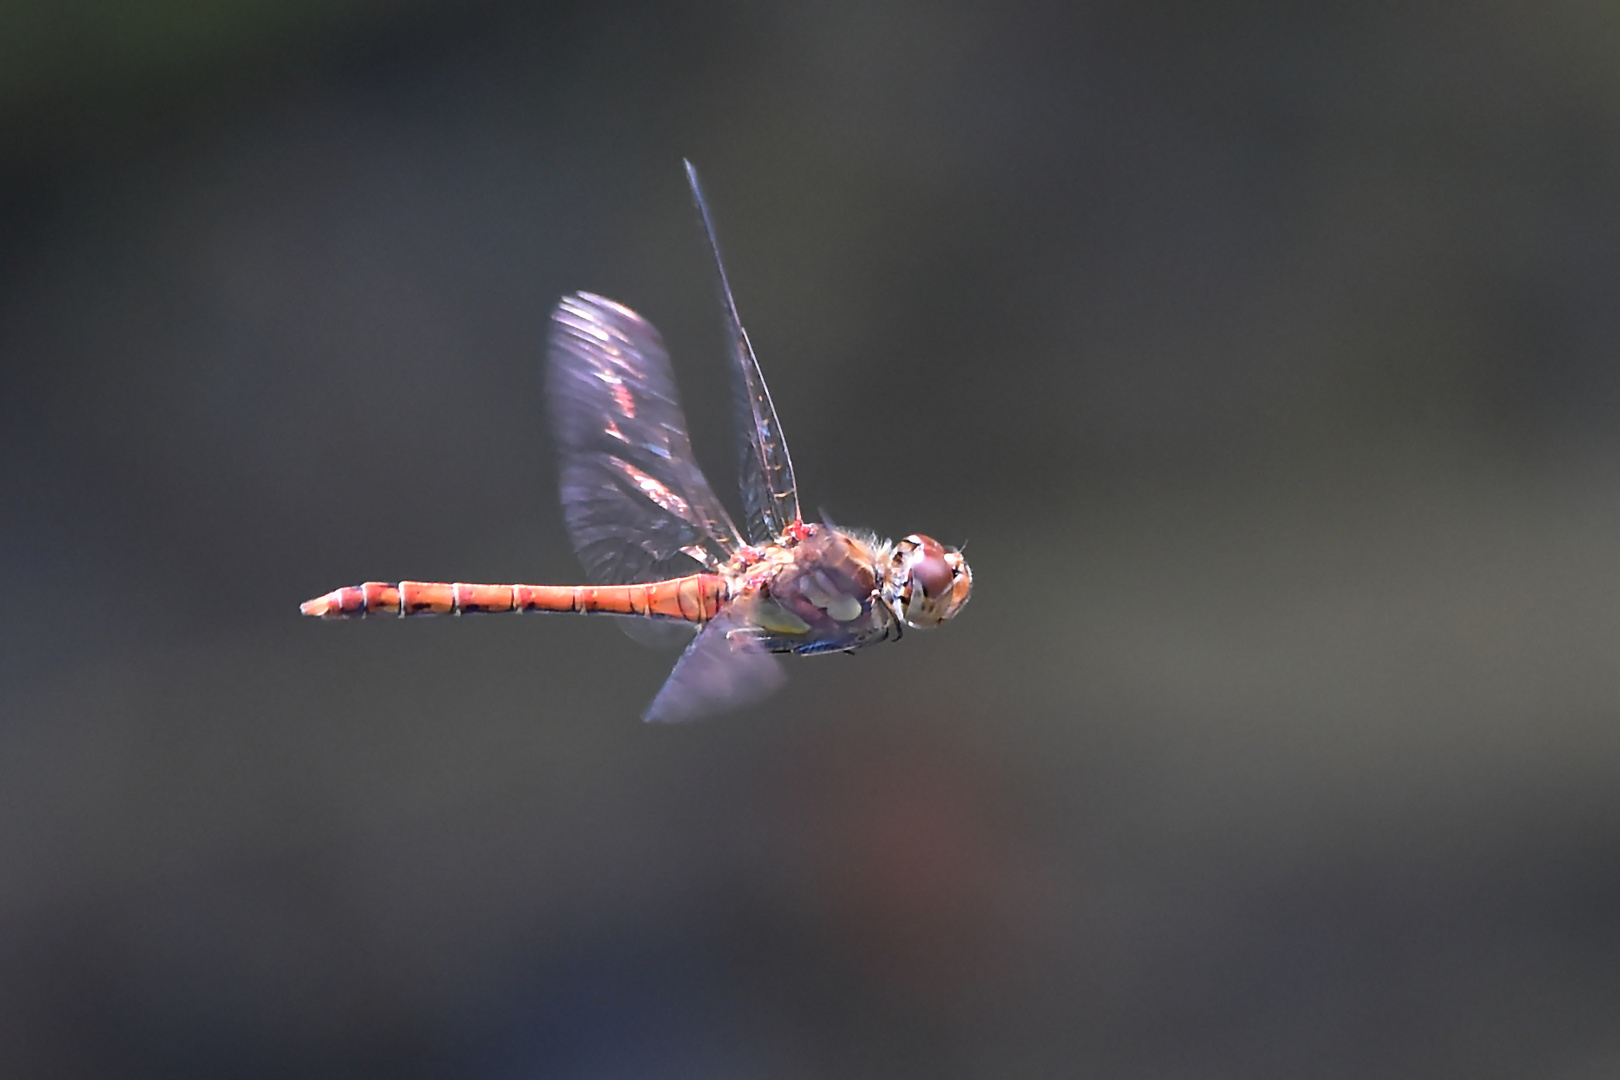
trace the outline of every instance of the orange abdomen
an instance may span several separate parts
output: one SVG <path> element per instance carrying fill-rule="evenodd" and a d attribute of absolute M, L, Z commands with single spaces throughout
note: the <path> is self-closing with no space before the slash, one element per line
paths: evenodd
<path fill-rule="evenodd" d="M 303 614 L 326 618 L 358 618 L 373 614 L 416 615 L 528 612 L 567 612 L 648 617 L 702 623 L 713 617 L 727 598 L 724 578 L 711 574 L 698 574 L 659 582 L 595 586 L 499 585 L 402 581 L 397 583 L 372 582 L 338 589 L 300 605 Z"/>

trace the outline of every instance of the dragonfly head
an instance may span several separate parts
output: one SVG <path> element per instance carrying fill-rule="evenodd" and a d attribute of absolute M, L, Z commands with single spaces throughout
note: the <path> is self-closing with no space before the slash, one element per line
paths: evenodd
<path fill-rule="evenodd" d="M 895 544 L 892 555 L 898 605 L 907 626 L 920 629 L 937 627 L 957 614 L 969 599 L 972 583 L 971 571 L 960 552 L 942 545 L 931 537 L 914 533 Z"/>

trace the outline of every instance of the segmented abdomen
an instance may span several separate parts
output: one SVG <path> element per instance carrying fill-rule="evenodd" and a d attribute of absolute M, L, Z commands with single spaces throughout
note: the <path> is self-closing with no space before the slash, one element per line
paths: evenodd
<path fill-rule="evenodd" d="M 639 616 L 702 623 L 713 617 L 726 598 L 725 580 L 716 574 L 699 574 L 660 582 L 596 586 L 500 585 L 403 581 L 397 583 L 371 582 L 336 590 L 300 605 L 303 614 L 327 618 L 359 618 L 376 613 L 402 616 L 485 613 L 538 612 L 566 612 Z"/>

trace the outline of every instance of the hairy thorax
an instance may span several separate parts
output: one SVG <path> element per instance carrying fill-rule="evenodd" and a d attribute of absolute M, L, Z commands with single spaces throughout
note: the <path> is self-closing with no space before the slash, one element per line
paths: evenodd
<path fill-rule="evenodd" d="M 844 650 L 890 636 L 894 626 L 893 612 L 880 598 L 882 554 L 878 546 L 824 524 L 803 525 L 803 538 L 788 537 L 758 553 L 758 560 L 738 569 L 733 578 L 732 600 L 743 608 L 754 625 L 764 631 L 763 641 L 774 652 L 811 653 Z"/>

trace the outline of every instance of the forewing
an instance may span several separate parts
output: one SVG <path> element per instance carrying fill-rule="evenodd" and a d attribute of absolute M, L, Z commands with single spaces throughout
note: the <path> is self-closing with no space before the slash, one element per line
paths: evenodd
<path fill-rule="evenodd" d="M 751 629 L 732 612 L 724 610 L 698 633 L 643 716 L 646 721 L 678 722 L 736 708 L 762 700 L 777 689 L 785 678 L 780 662 L 769 653 Z"/>
<path fill-rule="evenodd" d="M 719 567 L 741 543 L 737 530 L 695 462 L 666 352 L 656 329 L 629 308 L 591 293 L 564 297 L 551 317 L 547 386 L 551 413 L 560 451 L 561 494 L 567 528 L 589 579 L 601 583 L 642 581 Z"/>
<path fill-rule="evenodd" d="M 686 168 L 692 193 L 713 253 L 731 361 L 734 407 L 739 437 L 739 476 L 749 542 L 760 545 L 773 541 L 800 518 L 795 478 L 788 449 L 769 393 L 747 335 L 740 322 L 721 257 L 716 236 L 695 168 L 687 161 Z"/>

